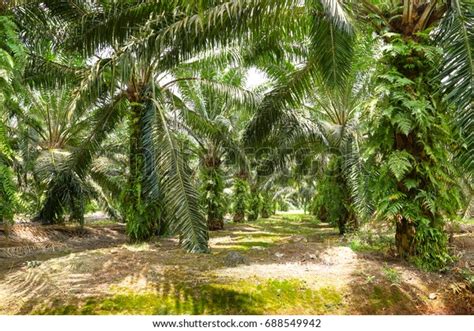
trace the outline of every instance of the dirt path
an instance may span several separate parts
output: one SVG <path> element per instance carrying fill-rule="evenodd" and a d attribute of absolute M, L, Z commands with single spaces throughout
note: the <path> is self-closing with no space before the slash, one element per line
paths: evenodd
<path fill-rule="evenodd" d="M 474 295 L 460 278 L 453 273 L 424 273 L 404 263 L 376 253 L 356 253 L 341 241 L 335 230 L 325 224 L 320 224 L 300 215 L 278 215 L 269 220 L 262 220 L 249 224 L 229 224 L 224 231 L 212 233 L 210 242 L 212 254 L 188 254 L 179 249 L 174 239 L 161 239 L 149 244 L 128 245 L 121 226 L 95 226 L 87 228 L 85 233 L 66 227 L 45 228 L 26 226 L 18 227 L 8 243 L 0 240 L 0 314 L 28 314 L 32 313 L 65 314 L 313 314 L 472 314 Z M 233 267 L 228 264 L 228 252 L 237 252 L 243 263 Z M 468 245 L 464 252 L 465 256 L 472 256 L 473 247 Z M 462 239 L 471 244 L 472 233 Z"/>

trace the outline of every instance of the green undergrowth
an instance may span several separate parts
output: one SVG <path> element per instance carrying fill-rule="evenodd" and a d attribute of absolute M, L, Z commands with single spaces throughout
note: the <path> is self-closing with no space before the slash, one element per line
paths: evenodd
<path fill-rule="evenodd" d="M 406 298 L 399 288 L 395 287 L 390 287 L 374 286 L 369 296 L 369 304 L 368 308 L 372 309 L 371 313 L 382 313 L 383 309 L 390 309 L 395 306 L 397 306 L 405 300 Z"/>
<path fill-rule="evenodd" d="M 162 285 L 154 291 L 143 293 L 136 293 L 126 290 L 109 298 L 90 298 L 81 303 L 60 306 L 58 302 L 49 308 L 41 309 L 35 314 L 93 314 L 132 314 L 155 315 L 188 314 L 296 314 L 332 314 L 341 313 L 343 306 L 343 295 L 333 287 L 324 287 L 314 290 L 306 287 L 304 283 L 298 280 L 270 280 L 260 281 L 255 279 L 251 281 L 240 281 L 228 284 L 208 284 L 193 286 L 184 283 L 174 285 L 170 284 Z"/>
<path fill-rule="evenodd" d="M 470 270 L 467 268 L 463 268 L 460 270 L 460 274 L 465 281 L 466 283 L 469 287 L 471 291 L 474 291 L 474 273 Z"/>
<path fill-rule="evenodd" d="M 267 233 L 255 232 L 257 233 L 248 233 L 235 237 L 230 244 L 225 247 L 238 250 L 246 251 L 250 249 L 261 248 L 268 248 L 275 245 L 285 239 L 280 236 Z"/>
<path fill-rule="evenodd" d="M 241 242 L 236 242 L 225 246 L 226 249 L 229 249 L 235 251 L 241 251 L 243 252 L 251 250 L 266 249 L 276 244 L 274 242 L 260 241 L 243 241 Z"/>
<path fill-rule="evenodd" d="M 384 234 L 376 234 L 378 235 L 363 233 L 354 233 L 348 237 L 348 242 L 349 246 L 353 251 L 358 252 L 366 253 L 370 252 L 381 253 L 386 253 L 393 247 L 394 243 L 394 236 L 392 233 Z"/>
<path fill-rule="evenodd" d="M 350 296 L 350 302 L 349 312 L 354 313 L 368 315 L 410 314 L 415 314 L 420 313 L 420 310 L 424 303 L 413 296 L 413 293 L 402 286 L 398 273 L 394 270 L 386 267 L 383 271 L 383 275 L 378 276 L 374 275 L 367 279 L 368 281 L 363 284 L 358 284 L 353 287 Z"/>
<path fill-rule="evenodd" d="M 395 285 L 400 284 L 401 280 L 401 276 L 399 272 L 395 269 L 387 266 L 386 264 L 383 269 L 383 272 L 386 278 L 390 281 L 392 285 Z"/>
<path fill-rule="evenodd" d="M 474 218 L 460 218 L 462 217 L 459 218 L 455 220 L 457 224 L 458 223 L 474 225 Z"/>

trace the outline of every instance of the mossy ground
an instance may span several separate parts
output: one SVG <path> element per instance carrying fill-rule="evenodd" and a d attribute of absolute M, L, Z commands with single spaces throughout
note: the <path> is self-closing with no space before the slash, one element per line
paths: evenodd
<path fill-rule="evenodd" d="M 387 260 L 385 253 L 353 250 L 348 240 L 341 239 L 335 229 L 307 215 L 295 214 L 280 214 L 270 218 L 242 224 L 226 224 L 225 230 L 211 233 L 211 254 L 189 254 L 178 248 L 176 238 L 163 238 L 144 244 L 129 244 L 117 226 L 99 225 L 88 231 L 94 235 L 94 240 L 85 243 L 84 237 L 67 240 L 61 237 L 61 248 L 28 256 L 4 259 L 4 263 L 0 263 L 0 313 L 9 314 L 316 314 L 412 314 L 435 313 L 472 313 L 472 293 L 450 275 L 425 273 L 397 260 Z M 237 251 L 244 256 L 248 263 L 233 267 L 226 267 L 224 261 L 229 251 Z M 25 265 L 28 260 L 38 260 L 40 264 L 32 268 Z M 437 300 L 429 300 L 428 295 L 433 292 L 437 294 Z"/>
<path fill-rule="evenodd" d="M 304 314 L 336 313 L 342 304 L 343 294 L 331 287 L 314 290 L 307 288 L 298 280 L 268 280 L 258 284 L 241 281 L 228 284 L 210 284 L 193 287 L 188 284 L 180 284 L 166 291 L 158 291 L 143 293 L 135 293 L 123 288 L 120 293 L 107 298 L 89 299 L 78 305 L 70 305 L 41 309 L 35 312 L 39 314 L 145 314 L 150 315 L 179 314 Z"/>

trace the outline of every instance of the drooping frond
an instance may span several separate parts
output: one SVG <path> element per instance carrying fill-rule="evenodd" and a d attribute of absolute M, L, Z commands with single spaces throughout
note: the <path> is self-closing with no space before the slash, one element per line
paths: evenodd
<path fill-rule="evenodd" d="M 314 68 L 314 63 L 307 63 L 304 67 L 284 76 L 271 91 L 266 94 L 253 118 L 247 127 L 244 138 L 247 144 L 252 144 L 263 139 L 270 133 L 272 129 L 278 122 L 283 115 L 285 109 L 290 109 L 298 106 L 303 103 L 305 93 L 311 89 L 313 80 Z"/>
<path fill-rule="evenodd" d="M 310 57 L 314 62 L 324 82 L 331 87 L 339 87 L 343 86 L 351 71 L 351 65 L 353 54 L 353 47 L 355 35 L 342 6 L 337 0 L 323 0 L 325 16 L 321 14 L 321 9 L 317 10 L 319 6 L 314 5 L 311 29 L 311 53 Z"/>
<path fill-rule="evenodd" d="M 192 252 L 208 252 L 208 234 L 207 223 L 199 204 L 199 195 L 192 184 L 188 166 L 183 159 L 180 147 L 168 126 L 162 103 L 155 100 L 158 116 L 158 125 L 160 129 L 157 142 L 157 147 L 159 152 L 157 161 L 161 170 L 161 180 L 164 199 L 164 205 L 170 218 L 169 222 L 169 226 L 172 232 L 180 234 L 181 244 L 184 248 Z"/>
<path fill-rule="evenodd" d="M 448 12 L 445 15 L 440 25 L 437 37 L 444 51 L 443 58 L 443 65 L 440 74 L 440 78 L 442 79 L 443 91 L 448 101 L 456 106 L 456 118 L 466 144 L 465 150 L 461 156 L 463 162 L 467 169 L 474 172 L 474 13 L 472 1 L 466 0 L 451 0 Z"/>
<path fill-rule="evenodd" d="M 339 27 L 342 30 L 348 33 L 353 33 L 353 27 L 351 23 L 348 15 L 344 6 L 344 1 L 338 0 L 312 0 L 315 2 L 319 2 L 322 6 L 327 18 L 333 22 L 335 26 Z"/>
<path fill-rule="evenodd" d="M 69 162 L 71 167 L 80 175 L 83 175 L 87 170 L 95 154 L 100 147 L 102 142 L 119 121 L 122 117 L 127 105 L 127 100 L 123 98 L 123 95 L 119 95 L 111 99 L 108 98 L 99 102 L 98 107 L 94 112 L 91 119 L 91 123 L 93 128 L 89 137 L 85 140 L 81 146 L 71 157 Z"/>

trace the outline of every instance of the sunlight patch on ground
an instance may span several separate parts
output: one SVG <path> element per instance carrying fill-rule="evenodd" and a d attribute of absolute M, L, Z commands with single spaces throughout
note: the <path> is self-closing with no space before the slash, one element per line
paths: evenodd
<path fill-rule="evenodd" d="M 300 262 L 283 262 L 285 261 L 271 263 L 265 262 L 261 263 L 255 262 L 248 265 L 243 265 L 236 268 L 225 268 L 215 271 L 213 275 L 233 279 L 246 279 L 250 277 L 254 277 L 258 279 L 278 279 L 297 278 L 303 280 L 313 288 L 330 285 L 338 287 L 343 287 L 350 281 L 350 277 L 357 267 L 357 258 L 350 248 L 344 247 L 333 247 L 322 251 L 318 254 L 309 254 L 305 260 L 304 256 Z M 280 258 L 283 260 L 286 254 L 276 252 L 276 259 Z"/>

